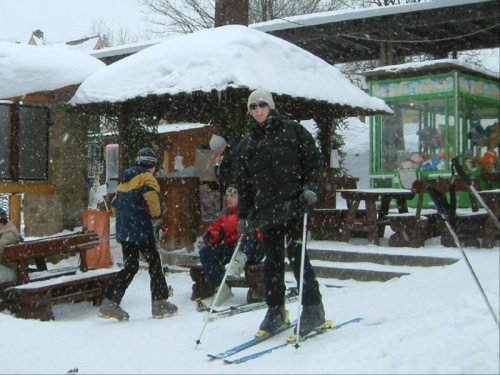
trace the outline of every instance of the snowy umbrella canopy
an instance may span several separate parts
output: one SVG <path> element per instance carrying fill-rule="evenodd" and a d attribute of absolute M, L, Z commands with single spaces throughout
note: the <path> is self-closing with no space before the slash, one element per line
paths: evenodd
<path fill-rule="evenodd" d="M 55 90 L 70 85 L 79 84 L 96 71 L 107 66 L 99 60 L 84 53 L 58 48 L 4 42 L 0 42 L 0 99 L 6 99 L 43 91 Z"/>
<path fill-rule="evenodd" d="M 151 95 L 173 95 L 198 91 L 206 92 L 227 90 L 228 88 L 265 89 L 277 94 L 322 101 L 335 105 L 354 107 L 376 112 L 392 112 L 383 100 L 371 97 L 353 84 L 337 69 L 314 55 L 282 39 L 239 25 L 230 25 L 174 37 L 119 61 L 95 73 L 83 82 L 69 104 L 116 103 Z"/>

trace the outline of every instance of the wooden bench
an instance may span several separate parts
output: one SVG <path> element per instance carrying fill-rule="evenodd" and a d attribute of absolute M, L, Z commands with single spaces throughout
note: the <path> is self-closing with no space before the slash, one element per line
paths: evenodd
<path fill-rule="evenodd" d="M 432 180 L 421 179 L 414 181 L 412 185 L 412 189 L 418 197 L 417 206 L 415 212 L 399 214 L 394 213 L 386 216 L 389 221 L 389 225 L 394 232 L 389 239 L 389 246 L 419 247 L 424 246 L 425 240 L 435 236 L 441 236 L 441 245 L 448 247 L 452 247 L 456 245 L 441 217 L 435 209 L 423 209 L 423 203 L 427 186 L 432 186 L 442 194 L 449 194 L 451 187 L 451 179 L 439 178 Z M 479 212 L 477 200 L 467 186 L 462 180 L 457 178 L 455 182 L 455 190 L 457 195 L 462 192 L 466 192 L 469 196 L 471 204 L 471 210 L 458 209 L 457 213 L 455 230 L 460 241 L 466 246 L 474 246 L 479 247 L 479 241 L 482 225 L 486 217 L 486 212 Z M 479 180 L 473 179 L 473 185 L 479 191 Z"/>
<path fill-rule="evenodd" d="M 254 264 L 246 263 L 245 268 L 244 277 L 238 278 L 231 276 L 227 277 L 226 282 L 233 288 L 241 287 L 242 288 L 249 288 L 247 294 L 247 302 L 249 303 L 265 301 L 265 289 L 263 279 L 264 270 L 263 269 L 263 262 Z M 181 267 L 189 268 L 191 279 L 195 282 L 192 286 L 192 291 L 191 300 L 204 299 L 214 295 L 214 291 L 210 286 L 206 278 L 205 273 L 201 264 L 192 262 L 193 263 L 182 263 L 178 265 Z"/>
<path fill-rule="evenodd" d="M 54 320 L 54 316 L 51 307 L 56 304 L 71 303 L 85 300 L 95 304 L 100 304 L 110 280 L 115 277 L 119 270 L 103 269 L 89 270 L 86 259 L 86 251 L 94 248 L 100 242 L 97 234 L 93 232 L 88 232 L 31 241 L 5 246 L 5 262 L 18 262 L 18 279 L 15 285 L 3 285 L 0 292 L 1 303 L 0 307 L 8 309 L 18 317 L 39 319 L 43 321 Z M 47 270 L 47 260 L 55 256 L 67 256 L 74 254 L 79 255 L 79 267 L 58 268 L 51 270 Z M 35 264 L 36 269 L 29 269 L 30 262 Z"/>
<path fill-rule="evenodd" d="M 339 241 L 341 239 L 342 229 L 345 223 L 348 212 L 348 209 L 333 208 L 335 209 L 327 208 L 314 209 L 314 212 L 310 226 L 311 230 L 312 238 L 316 240 Z M 366 238 L 368 233 L 354 230 L 351 233 L 351 237 L 360 238 Z M 360 219 L 362 220 L 366 218 L 366 209 L 361 209 L 356 212 L 356 219 Z"/>
<path fill-rule="evenodd" d="M 470 202 L 470 209 L 463 209 L 457 208 L 454 230 L 461 244 L 467 247 L 480 247 L 480 239 L 483 234 L 483 230 L 487 215 L 485 210 L 479 211 L 479 205 L 477 199 L 466 184 L 458 177 L 455 182 L 455 190 L 457 194 L 457 202 L 459 193 L 463 192 L 468 194 Z M 438 223 L 443 229 L 441 232 L 441 245 L 448 247 L 455 247 L 457 246 L 452 236 L 446 226 L 439 214 Z M 445 194 L 449 193 L 451 188 L 451 179 L 446 179 L 438 177 L 436 184 L 436 188 L 440 193 Z M 478 178 L 472 178 L 472 184 L 477 191 L 481 190 Z"/>
<path fill-rule="evenodd" d="M 426 193 L 426 188 L 428 184 L 428 180 L 421 179 L 413 181 L 411 189 L 417 196 L 417 206 L 415 212 L 401 213 L 391 213 L 385 216 L 390 226 L 394 233 L 389 237 L 388 244 L 391 247 L 411 247 L 416 248 L 424 246 L 425 240 L 431 237 L 431 219 L 436 220 L 433 215 L 438 213 L 434 210 L 425 212 L 428 216 L 422 213 L 423 200 Z"/>
<path fill-rule="evenodd" d="M 344 208 L 337 208 L 336 196 L 337 190 L 344 189 L 356 189 L 359 178 L 347 177 L 336 177 L 332 176 L 330 170 L 323 171 L 323 181 L 322 188 L 317 201 L 314 206 L 315 209 L 311 218 L 310 229 L 313 240 L 340 240 L 342 229 L 347 215 L 348 209 Z M 352 237 L 366 238 L 366 233 L 353 230 Z M 356 217 L 362 219 L 366 217 L 366 210 L 358 210 Z"/>

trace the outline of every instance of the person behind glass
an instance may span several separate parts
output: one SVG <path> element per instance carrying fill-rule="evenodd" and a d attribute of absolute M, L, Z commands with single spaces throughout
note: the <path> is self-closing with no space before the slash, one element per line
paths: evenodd
<path fill-rule="evenodd" d="M 239 193 L 239 214 L 238 233 L 245 236 L 252 233 L 253 227 L 249 219 L 250 213 L 255 214 L 255 223 L 262 231 L 266 258 L 264 262 L 264 280 L 268 310 L 257 334 L 272 333 L 288 321 L 284 303 L 285 286 L 284 279 L 285 266 L 283 245 L 286 238 L 286 253 L 296 280 L 300 277 L 302 241 L 302 213 L 314 204 L 322 182 L 322 165 L 320 153 L 311 134 L 301 125 L 294 121 L 281 119 L 280 114 L 276 109 L 271 93 L 263 90 L 255 90 L 250 94 L 247 104 L 251 117 L 249 121 L 249 134 L 240 142 L 238 158 L 237 188 Z M 325 323 L 325 314 L 319 287 L 314 270 L 306 253 L 304 261 L 303 307 L 300 319 L 300 336 L 305 335 Z"/>
<path fill-rule="evenodd" d="M 16 226 L 12 222 L 8 220 L 7 213 L 4 209 L 0 207 L 0 283 L 9 282 L 15 282 L 17 279 L 17 262 L 4 263 L 4 249 L 6 245 L 22 242 L 22 238 Z"/>
<path fill-rule="evenodd" d="M 224 266 L 230 262 L 238 241 L 238 232 L 237 228 L 238 220 L 238 195 L 237 190 L 233 187 L 229 187 L 226 191 L 226 207 L 218 219 L 209 226 L 202 237 L 205 245 L 199 252 L 202 265 L 206 275 L 207 280 L 211 288 L 217 292 L 225 273 Z M 263 259 L 264 255 L 262 244 L 262 235 L 257 228 L 252 228 L 251 235 L 242 242 L 233 262 L 233 265 L 229 272 L 236 276 L 240 276 L 244 269 L 246 262 L 257 263 Z M 227 283 L 224 283 L 217 302 L 217 307 L 233 296 L 231 289 Z"/>
<path fill-rule="evenodd" d="M 158 161 L 153 149 L 145 148 L 138 152 L 134 166 L 124 171 L 121 181 L 117 188 L 115 196 L 111 204 L 113 216 L 116 216 L 116 240 L 121 244 L 123 253 L 123 268 L 111 282 L 105 294 L 105 298 L 99 310 L 99 317 L 114 318 L 118 320 L 128 320 L 130 315 L 119 306 L 126 291 L 139 269 L 139 253 L 141 253 L 148 264 L 148 269 L 151 280 L 150 285 L 153 318 L 161 318 L 175 314 L 178 310 L 177 306 L 167 301 L 168 297 L 168 288 L 163 271 L 159 252 L 156 247 L 154 232 L 159 230 L 161 209 L 160 192 L 160 187 L 153 174 Z"/>

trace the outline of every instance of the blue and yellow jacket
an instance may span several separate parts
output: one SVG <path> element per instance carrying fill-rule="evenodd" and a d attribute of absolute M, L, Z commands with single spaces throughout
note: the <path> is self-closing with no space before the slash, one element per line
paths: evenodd
<path fill-rule="evenodd" d="M 141 166 L 135 166 L 126 170 L 123 175 L 121 183 L 118 185 L 116 194 L 112 202 L 112 214 L 117 217 L 116 222 L 116 234 L 118 242 L 151 243 L 155 243 L 154 233 L 152 223 L 152 218 L 159 218 L 161 214 L 160 188 L 158 183 L 154 176 L 145 168 Z"/>

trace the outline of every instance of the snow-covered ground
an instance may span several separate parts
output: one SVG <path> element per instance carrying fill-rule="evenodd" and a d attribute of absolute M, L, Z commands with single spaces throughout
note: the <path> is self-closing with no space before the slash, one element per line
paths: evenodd
<path fill-rule="evenodd" d="M 0 324 L 2 334 L 0 357 L 0 372 L 6 374 L 62 374 L 75 368 L 82 374 L 174 373 L 179 374 L 279 373 L 314 374 L 499 374 L 499 329 L 463 259 L 453 265 L 442 267 L 403 267 L 410 275 L 384 282 L 365 282 L 320 279 L 322 295 L 328 317 L 337 323 L 357 317 L 365 318 L 360 324 L 353 324 L 302 344 L 298 350 L 290 346 L 244 364 L 228 365 L 218 360 L 209 360 L 206 354 L 219 352 L 252 337 L 265 313 L 261 310 L 208 322 L 199 346 L 194 346 L 204 327 L 206 314 L 197 312 L 194 302 L 190 300 L 192 282 L 187 272 L 172 272 L 166 279 L 175 290 L 171 301 L 179 306 L 179 315 L 161 320 L 151 319 L 148 272 L 144 270 L 139 271 L 121 303 L 131 316 L 130 322 L 121 322 L 97 318 L 97 307 L 84 303 L 54 306 L 56 321 L 48 322 L 18 319 L 5 312 L 0 313 Z M 499 312 L 499 249 L 466 248 L 466 253 L 497 316 Z M 334 242 L 312 242 L 310 247 L 356 251 L 401 253 L 461 258 L 459 250 L 440 247 L 438 238 L 428 241 L 423 249 L 386 248 L 387 240 L 383 238 L 381 247 L 366 246 L 366 239 L 353 239 L 349 244 Z M 237 288 L 231 304 L 245 303 L 246 289 Z M 286 334 L 247 350 L 244 354 L 281 342 Z M 297 316 L 297 303 L 289 303 L 292 320 Z M 120 258 L 120 247 L 113 243 L 112 250 L 115 260 Z M 293 278 L 287 274 L 287 281 L 293 286 Z"/>
<path fill-rule="evenodd" d="M 499 328 L 459 250 L 441 247 L 438 237 L 427 241 L 424 249 L 387 248 L 387 239 L 391 233 L 388 227 L 380 247 L 368 245 L 365 239 L 352 239 L 349 244 L 330 241 L 312 241 L 310 248 L 380 253 L 424 255 L 455 258 L 460 260 L 451 266 L 426 268 L 351 263 L 345 266 L 406 272 L 410 275 L 384 282 L 360 282 L 353 280 L 319 279 L 328 319 L 338 323 L 357 317 L 365 318 L 360 324 L 352 324 L 302 344 L 298 350 L 290 346 L 244 364 L 228 365 L 219 360 L 209 360 L 206 354 L 219 352 L 253 337 L 265 313 L 261 310 L 209 322 L 203 331 L 206 314 L 195 311 L 195 303 L 190 300 L 192 282 L 188 272 L 171 272 L 166 281 L 175 289 L 172 301 L 179 306 L 179 315 L 161 320 L 151 319 L 148 271 L 140 270 L 124 297 L 121 305 L 132 315 L 129 322 L 121 322 L 97 318 L 97 308 L 87 303 L 54 306 L 56 320 L 51 322 L 17 319 L 6 312 L 0 313 L 1 340 L 0 345 L 0 374 L 62 374 L 74 369 L 83 374 L 142 374 L 165 373 L 188 374 L 279 374 L 283 373 L 304 374 L 498 374 L 500 370 Z M 499 249 L 466 248 L 465 252 L 498 319 L 499 311 Z M 355 142 L 363 143 L 363 124 L 352 125 L 345 135 L 350 157 L 363 148 Z M 246 354 L 282 342 L 287 334 L 283 334 L 242 353 Z M 228 303 L 235 305 L 245 303 L 246 289 L 237 288 Z M 121 247 L 112 240 L 111 247 L 114 263 L 121 263 Z M 288 304 L 292 320 L 298 316 L 297 302 Z M 363 177 L 364 170 L 353 166 L 349 174 Z M 289 285 L 294 286 L 293 276 L 286 274 Z M 201 335 L 201 344 L 196 347 L 195 342 Z M 356 164 L 363 168 L 367 165 L 361 161 Z M 362 160 L 363 156 L 357 155 L 354 160 Z"/>

